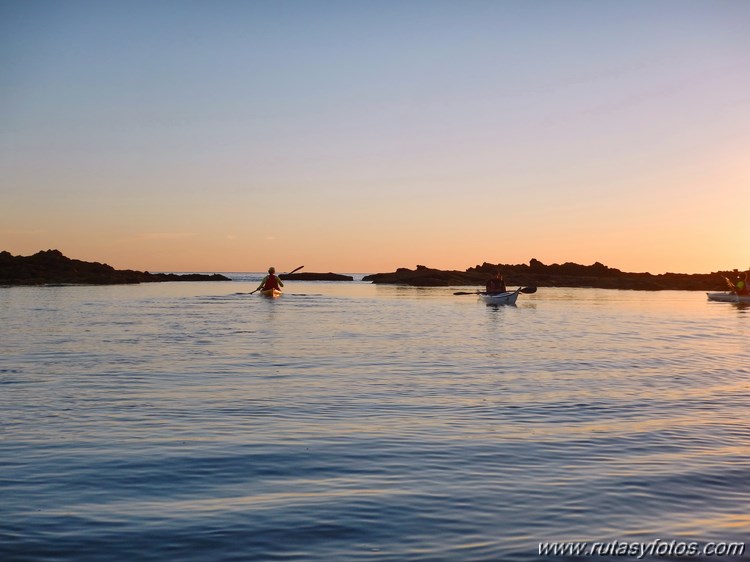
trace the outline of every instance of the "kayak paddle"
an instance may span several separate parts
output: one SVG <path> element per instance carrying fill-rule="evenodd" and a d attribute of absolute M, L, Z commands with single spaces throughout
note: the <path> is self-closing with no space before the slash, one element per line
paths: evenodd
<path fill-rule="evenodd" d="M 300 266 L 288 273 L 282 275 L 290 275 L 303 268 L 304 266 L 305 265 L 301 266 Z M 260 289 L 260 287 L 249 293 L 248 294 L 252 295 Z"/>
<path fill-rule="evenodd" d="M 524 287 L 517 289 L 519 292 L 527 294 L 534 294 L 538 289 L 534 286 L 530 286 L 528 287 Z M 487 294 L 480 291 L 475 291 L 473 292 L 454 292 L 453 295 L 476 295 Z M 506 291 L 509 292 L 514 292 L 512 291 Z"/>

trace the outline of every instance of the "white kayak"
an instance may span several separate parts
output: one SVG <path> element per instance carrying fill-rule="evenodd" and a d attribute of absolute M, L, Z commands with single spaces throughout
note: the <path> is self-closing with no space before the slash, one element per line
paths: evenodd
<path fill-rule="evenodd" d="M 721 302 L 744 303 L 750 303 L 750 295 L 739 295 L 735 293 L 731 292 L 722 292 L 718 293 L 707 293 L 708 300 Z"/>
<path fill-rule="evenodd" d="M 515 305 L 516 301 L 521 290 L 520 286 L 518 290 L 494 294 L 480 293 L 479 298 L 487 304 L 494 305 Z"/>

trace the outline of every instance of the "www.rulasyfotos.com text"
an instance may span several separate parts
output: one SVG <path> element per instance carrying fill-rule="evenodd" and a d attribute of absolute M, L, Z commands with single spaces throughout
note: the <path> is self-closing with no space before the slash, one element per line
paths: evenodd
<path fill-rule="evenodd" d="M 742 556 L 745 551 L 745 543 L 737 542 L 709 542 L 685 541 L 656 539 L 649 542 L 640 542 L 615 540 L 608 542 L 559 542 L 539 543 L 538 555 L 543 556 L 611 556 L 634 557 L 640 560 L 649 557 L 711 557 Z"/>

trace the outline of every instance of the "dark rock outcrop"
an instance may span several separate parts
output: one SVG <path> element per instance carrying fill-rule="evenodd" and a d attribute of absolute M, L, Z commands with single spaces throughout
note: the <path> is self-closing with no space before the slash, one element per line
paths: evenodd
<path fill-rule="evenodd" d="M 392 273 L 382 273 L 365 276 L 363 280 L 375 283 L 392 284 L 401 284 L 426 287 L 435 286 L 467 285 L 484 284 L 488 275 L 477 275 L 467 270 L 466 272 L 456 271 L 446 271 L 429 268 L 418 264 L 416 270 L 411 270 L 407 268 L 400 268 Z"/>
<path fill-rule="evenodd" d="M 446 271 L 434 269 L 419 265 L 415 270 L 400 268 L 391 273 L 381 273 L 364 277 L 364 281 L 388 284 L 401 284 L 415 286 L 483 286 L 496 269 L 502 271 L 507 286 L 568 287 L 585 287 L 615 289 L 654 290 L 689 290 L 716 291 L 727 290 L 724 276 L 733 277 L 737 272 L 718 272 L 707 274 L 691 274 L 669 273 L 656 275 L 649 273 L 629 273 L 606 266 L 598 262 L 588 266 L 572 263 L 546 265 L 533 258 L 528 264 L 513 265 L 484 263 L 463 271 Z"/>
<path fill-rule="evenodd" d="M 46 250 L 30 256 L 14 256 L 6 251 L 0 252 L 0 285 L 84 284 L 129 284 L 151 282 L 180 281 L 222 281 L 231 279 L 219 274 L 208 275 L 200 274 L 189 274 L 183 275 L 161 273 L 157 274 L 130 270 L 117 270 L 108 265 L 97 262 L 88 262 L 67 258 L 58 250 Z"/>
<path fill-rule="evenodd" d="M 302 273 L 282 274 L 278 276 L 283 280 L 317 281 L 353 281 L 353 277 L 329 272 L 330 273 L 322 273 L 306 272 Z"/>

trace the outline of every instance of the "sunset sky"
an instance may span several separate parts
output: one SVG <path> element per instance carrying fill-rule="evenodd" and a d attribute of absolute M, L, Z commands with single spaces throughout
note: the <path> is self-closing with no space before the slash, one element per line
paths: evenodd
<path fill-rule="evenodd" d="M 284 272 L 303 264 L 308 271 L 373 272 L 420 265 L 461 270 L 483 262 L 601 263 L 627 271 L 702 273 L 750 266 L 750 7 L 748 0 L 496 1 L 453 0 L 82 1 L 0 0 L 0 249 L 24 255 L 55 247 L 70 257 L 150 271 L 260 271 L 271 265 Z"/>

